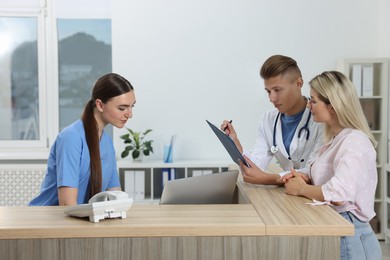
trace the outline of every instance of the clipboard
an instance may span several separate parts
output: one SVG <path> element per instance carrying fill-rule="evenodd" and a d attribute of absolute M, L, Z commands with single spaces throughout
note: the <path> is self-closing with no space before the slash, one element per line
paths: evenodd
<path fill-rule="evenodd" d="M 246 166 L 250 168 L 251 166 L 246 161 L 241 153 L 238 149 L 234 142 L 231 138 L 218 128 L 207 120 L 206 121 L 216 135 L 223 145 L 235 163 L 239 165 L 239 161 L 242 161 Z"/>

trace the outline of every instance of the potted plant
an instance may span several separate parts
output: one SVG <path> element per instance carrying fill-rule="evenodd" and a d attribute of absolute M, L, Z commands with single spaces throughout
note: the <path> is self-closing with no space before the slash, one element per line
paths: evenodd
<path fill-rule="evenodd" d="M 149 129 L 142 133 L 133 131 L 132 129 L 126 128 L 127 129 L 129 133 L 123 135 L 119 138 L 123 139 L 125 144 L 127 144 L 127 145 L 121 155 L 122 159 L 128 156 L 131 151 L 132 158 L 135 160 L 140 159 L 142 158 L 142 154 L 149 157 L 150 153 L 153 153 L 153 149 L 152 144 L 153 140 L 144 140 L 145 136 L 151 132 L 153 130 Z"/>

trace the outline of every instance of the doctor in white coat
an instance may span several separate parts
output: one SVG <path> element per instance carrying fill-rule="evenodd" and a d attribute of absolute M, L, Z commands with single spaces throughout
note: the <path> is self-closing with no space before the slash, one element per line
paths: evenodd
<path fill-rule="evenodd" d="M 265 113 L 260 123 L 257 133 L 257 139 L 251 150 L 247 151 L 241 145 L 236 132 L 232 124 L 226 120 L 222 123 L 221 127 L 233 140 L 239 149 L 244 155 L 251 167 L 240 164 L 244 181 L 256 184 L 284 184 L 279 181 L 280 177 L 289 172 L 293 168 L 298 172 L 304 176 L 308 171 L 308 167 L 316 155 L 323 142 L 322 131 L 322 125 L 313 121 L 311 113 L 307 107 L 308 98 L 303 96 L 301 90 L 303 83 L 301 72 L 295 60 L 289 57 L 280 55 L 274 55 L 267 59 L 261 67 L 260 74 L 264 81 L 265 88 L 270 100 L 276 108 Z M 284 171 L 278 174 L 264 172 L 274 156 Z"/>

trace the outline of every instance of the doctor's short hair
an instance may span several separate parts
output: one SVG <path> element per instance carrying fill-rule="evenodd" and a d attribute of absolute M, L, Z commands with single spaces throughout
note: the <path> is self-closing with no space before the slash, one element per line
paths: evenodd
<path fill-rule="evenodd" d="M 279 55 L 274 55 L 270 57 L 263 63 L 263 64 L 260 70 L 260 76 L 265 80 L 269 79 L 270 78 L 275 77 L 289 73 L 294 74 L 295 77 L 302 77 L 302 75 L 297 63 L 295 60 L 287 56 Z"/>
<path fill-rule="evenodd" d="M 315 91 L 321 101 L 332 106 L 338 118 L 338 120 L 342 127 L 357 129 L 365 133 L 375 148 L 377 143 L 370 129 L 362 108 L 353 83 L 342 73 L 337 71 L 336 71 L 325 71 L 312 79 L 309 83 L 311 90 Z M 329 126 L 325 125 L 324 131 L 325 137 L 325 141 L 329 141 L 332 137 Z"/>

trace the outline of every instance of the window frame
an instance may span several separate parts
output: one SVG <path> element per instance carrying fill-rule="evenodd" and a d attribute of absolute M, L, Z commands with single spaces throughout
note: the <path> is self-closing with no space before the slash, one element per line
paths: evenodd
<path fill-rule="evenodd" d="M 37 18 L 37 39 L 38 73 L 38 97 L 39 111 L 38 109 L 39 117 L 39 136 L 38 140 L 0 140 L 0 159 L 43 159 L 43 155 L 47 158 L 48 150 L 47 127 L 47 101 L 46 97 L 47 91 L 47 80 L 45 70 L 48 66 L 47 61 L 47 54 L 49 50 L 47 45 L 46 34 L 46 26 L 47 20 L 46 15 L 47 11 L 47 7 L 41 0 L 40 7 L 33 7 L 25 8 L 21 7 L 7 8 L 0 8 L 0 17 L 31 18 Z"/>
<path fill-rule="evenodd" d="M 36 6 L 31 5 L 32 0 L 25 0 L 25 4 L 15 3 L 11 0 L 0 4 L 0 16 L 5 17 L 37 17 L 38 28 L 37 29 L 38 51 L 38 82 L 39 104 L 39 140 L 0 140 L 0 162 L 15 161 L 47 160 L 49 154 L 50 148 L 53 144 L 59 132 L 59 79 L 58 46 L 57 19 L 62 18 L 86 19 L 91 18 L 95 19 L 104 18 L 111 19 L 111 0 L 85 0 L 81 1 L 75 0 L 36 0 Z M 75 14 L 75 6 L 78 6 Z"/>

